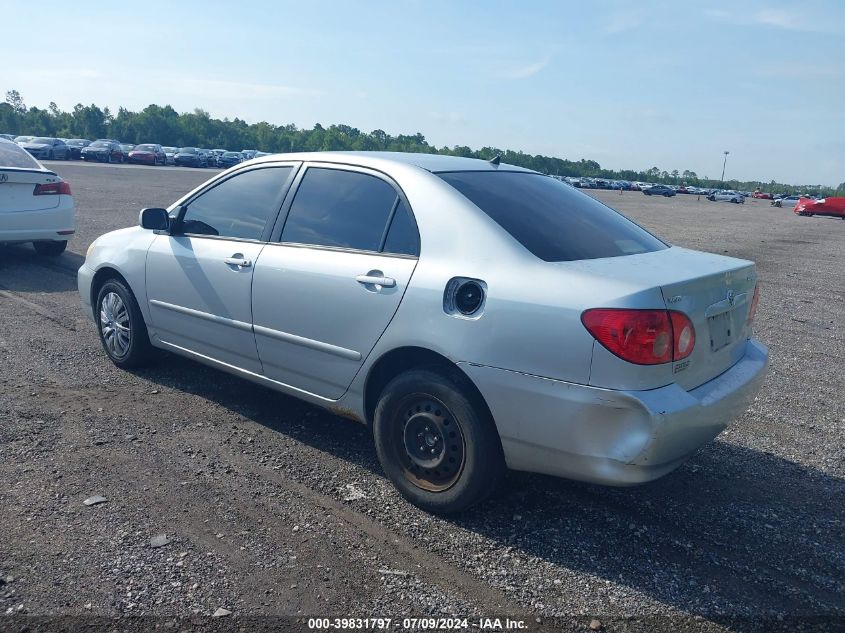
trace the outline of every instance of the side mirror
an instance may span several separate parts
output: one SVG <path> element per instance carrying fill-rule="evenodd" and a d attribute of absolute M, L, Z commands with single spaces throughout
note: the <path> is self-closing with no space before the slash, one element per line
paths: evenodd
<path fill-rule="evenodd" d="M 167 210 L 162 208 L 145 208 L 140 212 L 139 219 L 139 223 L 142 228 L 150 230 L 167 230 L 169 226 L 169 218 Z"/>

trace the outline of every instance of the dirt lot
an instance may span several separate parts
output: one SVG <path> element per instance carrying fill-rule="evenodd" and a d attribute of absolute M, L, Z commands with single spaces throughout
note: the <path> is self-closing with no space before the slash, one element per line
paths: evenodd
<path fill-rule="evenodd" d="M 772 348 L 769 381 L 750 411 L 676 472 L 655 483 L 632 489 L 612 489 L 514 473 L 496 498 L 466 515 L 447 519 L 426 515 L 404 502 L 382 474 L 365 428 L 297 401 L 170 355 L 154 368 L 129 374 L 114 367 L 101 351 L 93 326 L 80 311 L 74 276 L 90 241 L 106 231 L 135 224 L 140 207 L 166 205 L 210 176 L 212 171 L 55 163 L 53 167 L 73 185 L 80 229 L 65 255 L 48 263 L 27 246 L 0 249 L 0 614 L 92 616 L 209 616 L 221 607 L 233 613 L 214 622 L 236 623 L 244 616 L 386 616 L 400 626 L 402 615 L 461 615 L 477 625 L 479 616 L 518 616 L 534 627 L 538 619 L 564 630 L 585 630 L 594 616 L 609 630 L 714 629 L 743 630 L 781 625 L 790 630 L 798 617 L 817 627 L 845 626 L 845 329 L 845 221 L 800 217 L 756 199 L 741 206 L 684 196 L 654 199 L 635 192 L 595 194 L 674 244 L 756 260 L 764 284 L 756 323 L 760 338 Z M 26 619 L 0 619 L 0 629 L 19 627 Z M 94 494 L 108 498 L 101 505 L 83 505 Z M 162 534 L 168 543 L 154 548 L 150 540 Z"/>

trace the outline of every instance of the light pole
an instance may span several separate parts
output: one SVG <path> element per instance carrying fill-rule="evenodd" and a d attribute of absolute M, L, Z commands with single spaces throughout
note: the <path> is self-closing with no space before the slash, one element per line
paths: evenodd
<path fill-rule="evenodd" d="M 729 151 L 725 150 L 727 151 L 722 152 L 724 153 L 724 158 L 722 175 L 721 180 L 722 185 L 724 185 L 724 180 L 725 170 L 727 158 Z"/>

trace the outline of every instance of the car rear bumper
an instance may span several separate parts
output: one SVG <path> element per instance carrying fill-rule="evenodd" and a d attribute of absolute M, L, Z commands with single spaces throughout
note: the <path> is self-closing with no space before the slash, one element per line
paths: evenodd
<path fill-rule="evenodd" d="M 634 485 L 656 479 L 674 470 L 704 444 L 711 440 L 748 407 L 764 381 L 768 359 L 768 349 L 757 340 L 751 339 L 741 360 L 721 375 L 688 392 L 676 384 L 648 391 L 617 391 L 564 382 L 511 371 L 463 363 L 459 364 L 482 393 L 492 413 L 500 435 L 507 463 L 510 468 L 609 485 Z"/>
<path fill-rule="evenodd" d="M 69 201 L 60 200 L 58 206 L 48 209 L 12 213 L 8 212 L 0 213 L 0 243 L 18 243 L 47 240 L 58 241 L 66 241 L 72 238 L 75 228 L 74 208 L 69 196 L 61 196 Z"/>

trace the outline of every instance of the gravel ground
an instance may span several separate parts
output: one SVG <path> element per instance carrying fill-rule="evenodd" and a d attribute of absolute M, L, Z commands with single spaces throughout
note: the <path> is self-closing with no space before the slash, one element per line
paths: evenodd
<path fill-rule="evenodd" d="M 47 263 L 26 246 L 0 249 L 0 620 L 0 631 L 70 623 L 111 625 L 118 616 L 170 617 L 198 627 L 305 628 L 307 623 L 279 617 L 392 617 L 401 629 L 403 616 L 461 616 L 477 627 L 482 617 L 521 617 L 531 629 L 586 631 L 596 618 L 605 630 L 797 630 L 845 628 L 845 469 L 843 441 L 845 426 L 845 221 L 800 217 L 756 199 L 740 206 L 683 196 L 654 199 L 635 192 L 594 194 L 675 244 L 756 260 L 763 282 L 756 329 L 773 354 L 768 381 L 750 410 L 676 472 L 647 486 L 618 490 L 513 472 L 495 499 L 459 517 L 432 517 L 405 503 L 381 473 L 367 429 L 304 403 L 176 357 L 166 355 L 156 367 L 132 373 L 117 370 L 101 351 L 93 327 L 80 312 L 74 276 L 90 241 L 104 232 L 135 223 L 140 207 L 166 205 L 210 176 L 213 171 L 58 163 L 52 167 L 72 184 L 80 229 L 64 255 Z M 123 619 L 125 630 L 159 621 Z M 89 506 L 83 502 L 97 494 L 107 501 Z M 232 614 L 209 619 L 220 608 Z"/>

